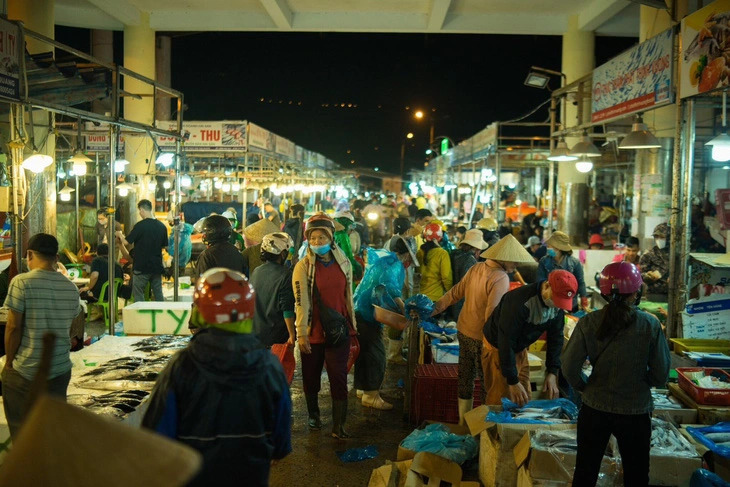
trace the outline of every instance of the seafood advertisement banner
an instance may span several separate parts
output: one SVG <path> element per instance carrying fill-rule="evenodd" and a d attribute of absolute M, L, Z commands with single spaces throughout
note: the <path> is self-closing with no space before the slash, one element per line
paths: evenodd
<path fill-rule="evenodd" d="M 682 51 L 680 55 L 681 68 L 680 79 L 680 97 L 685 98 L 728 86 L 730 82 L 728 78 L 730 63 L 730 0 L 718 0 L 688 16 L 683 19 L 681 25 L 681 41 Z"/>
<path fill-rule="evenodd" d="M 270 134 L 269 131 L 259 126 L 252 123 L 248 123 L 248 130 L 249 138 L 248 143 L 250 147 L 255 148 L 266 150 L 270 150 L 269 142 L 270 138 Z"/>
<path fill-rule="evenodd" d="M 275 152 L 286 157 L 290 159 L 294 159 L 296 154 L 295 145 L 294 143 L 280 136 L 276 135 L 275 138 Z"/>
<path fill-rule="evenodd" d="M 20 100 L 20 83 L 19 79 L 20 73 L 20 54 L 21 50 L 20 41 L 19 30 L 18 26 L 4 19 L 0 19 L 0 96 Z"/>
<path fill-rule="evenodd" d="M 184 147 L 189 151 L 246 151 L 246 121 L 192 121 L 183 123 Z M 175 139 L 171 137 L 157 137 L 158 145 L 164 149 L 175 149 Z M 178 123 L 174 121 L 157 121 L 157 127 L 170 131 L 175 131 Z"/>
<path fill-rule="evenodd" d="M 673 67 L 672 49 L 673 45 L 672 33 L 670 29 L 632 48 L 594 70 L 592 86 L 592 123 L 603 122 L 670 103 L 673 101 L 671 86 Z"/>

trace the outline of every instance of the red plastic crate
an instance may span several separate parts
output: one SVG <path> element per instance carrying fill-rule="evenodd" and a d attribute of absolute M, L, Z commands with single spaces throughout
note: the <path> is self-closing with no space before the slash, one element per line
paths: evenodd
<path fill-rule="evenodd" d="M 424 364 L 417 366 L 414 376 L 412 389 L 410 417 L 412 423 L 419 424 L 426 420 L 437 421 L 447 423 L 458 423 L 459 418 L 458 411 L 458 364 Z M 481 405 L 480 397 L 482 385 L 477 376 L 475 380 L 474 395 L 474 407 Z"/>
<path fill-rule="evenodd" d="M 704 404 L 726 406 L 730 406 L 730 389 L 713 389 L 700 387 L 693 383 L 685 373 L 704 372 L 704 375 L 713 375 L 719 378 L 721 377 L 724 381 L 730 383 L 730 374 L 721 369 L 715 368 L 703 368 L 699 367 L 691 368 L 680 368 L 676 369 L 678 373 L 678 383 L 681 389 L 688 393 L 698 404 Z"/>

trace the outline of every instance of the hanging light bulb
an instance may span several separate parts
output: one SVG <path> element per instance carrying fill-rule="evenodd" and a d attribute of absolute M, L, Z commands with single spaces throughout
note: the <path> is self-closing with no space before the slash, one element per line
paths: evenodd
<path fill-rule="evenodd" d="M 223 183 L 219 180 L 218 180 L 214 182 L 214 188 L 217 189 L 222 189 L 222 187 Z"/>
<path fill-rule="evenodd" d="M 75 176 L 84 176 L 87 172 L 87 163 L 92 162 L 92 160 L 85 155 L 83 153 L 81 150 L 76 150 L 72 156 L 68 160 L 68 162 L 71 162 Z"/>
<path fill-rule="evenodd" d="M 63 188 L 58 192 L 60 201 L 70 201 L 71 199 L 71 193 L 75 191 L 75 189 L 71 188 L 68 187 L 68 181 L 66 181 Z"/>
<path fill-rule="evenodd" d="M 570 151 L 565 140 L 561 138 L 556 145 L 556 146 L 551 152 L 547 159 L 551 161 L 563 162 L 574 161 L 578 159 L 578 157 L 570 154 Z"/>
<path fill-rule="evenodd" d="M 130 190 L 133 189 L 133 186 L 125 182 L 125 183 L 120 184 L 116 187 L 120 196 L 124 197 L 127 196 Z"/>
<path fill-rule="evenodd" d="M 718 162 L 726 162 L 730 160 L 730 136 L 727 132 L 726 112 L 727 106 L 727 92 L 723 90 L 722 99 L 722 133 L 705 144 L 712 147 L 712 151 L 711 155 L 712 159 Z"/>
<path fill-rule="evenodd" d="M 172 165 L 174 161 L 174 158 L 175 154 L 170 152 L 161 152 L 158 156 L 156 160 L 156 164 L 160 164 L 164 167 L 168 167 Z"/>
<path fill-rule="evenodd" d="M 114 165 L 114 170 L 117 174 L 118 173 L 124 172 L 125 168 L 126 165 L 130 164 L 128 160 L 121 158 L 123 159 L 119 159 L 115 160 Z"/>
<path fill-rule="evenodd" d="M 67 175 L 62 166 L 59 166 L 57 172 L 57 177 L 60 179 L 62 179 L 66 177 Z"/>
<path fill-rule="evenodd" d="M 166 189 L 170 189 L 172 185 L 171 186 L 171 182 L 166 180 L 166 181 L 163 182 L 163 188 Z"/>
<path fill-rule="evenodd" d="M 231 186 L 231 190 L 234 192 L 239 192 L 241 188 L 241 186 L 239 182 L 234 182 Z"/>
<path fill-rule="evenodd" d="M 148 189 L 151 191 L 155 191 L 157 184 L 156 178 L 155 180 L 154 178 L 150 180 L 148 184 Z"/>
<path fill-rule="evenodd" d="M 645 149 L 660 148 L 661 146 L 658 140 L 649 130 L 646 124 L 643 123 L 643 118 L 641 113 L 638 113 L 632 126 L 632 130 L 622 141 L 619 145 L 618 149 Z"/>
<path fill-rule="evenodd" d="M 593 163 L 589 161 L 579 161 L 575 163 L 576 170 L 582 173 L 586 173 L 590 172 L 593 168 Z"/>
<path fill-rule="evenodd" d="M 37 174 L 43 172 L 43 170 L 49 166 L 53 163 L 53 158 L 50 156 L 44 154 L 40 154 L 34 151 L 34 153 L 23 161 L 22 166 L 25 169 Z"/>
<path fill-rule="evenodd" d="M 223 192 L 229 192 L 231 189 L 231 184 L 227 182 L 221 185 L 221 188 Z"/>
<path fill-rule="evenodd" d="M 192 184 L 192 178 L 188 175 L 182 175 L 180 179 L 180 184 L 182 188 L 189 188 Z"/>

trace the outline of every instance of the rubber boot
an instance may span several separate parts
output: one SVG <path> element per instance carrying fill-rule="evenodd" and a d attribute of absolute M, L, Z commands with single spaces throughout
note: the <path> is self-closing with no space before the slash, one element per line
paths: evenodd
<path fill-rule="evenodd" d="M 403 340 L 389 339 L 387 361 L 394 364 L 401 365 L 407 365 L 407 362 L 402 355 L 402 350 Z"/>
<path fill-rule="evenodd" d="M 318 404 L 318 394 L 305 394 L 306 403 L 309 417 L 308 421 L 308 425 L 311 430 L 320 430 L 322 426 L 320 418 L 320 412 Z"/>
<path fill-rule="evenodd" d="M 464 425 L 465 423 L 464 419 L 464 415 L 473 409 L 473 399 L 466 399 L 458 398 L 459 425 Z"/>
<path fill-rule="evenodd" d="M 374 409 L 383 410 L 389 410 L 393 409 L 393 405 L 383 400 L 379 393 L 376 389 L 375 391 L 365 391 L 362 397 L 362 405 L 365 407 L 369 407 Z"/>
<path fill-rule="evenodd" d="M 346 439 L 351 437 L 344 429 L 347 413 L 347 400 L 333 400 L 332 405 L 333 426 L 332 429 L 332 437 L 336 439 Z"/>

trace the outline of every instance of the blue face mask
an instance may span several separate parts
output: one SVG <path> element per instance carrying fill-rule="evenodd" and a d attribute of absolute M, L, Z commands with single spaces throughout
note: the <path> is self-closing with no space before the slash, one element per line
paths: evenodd
<path fill-rule="evenodd" d="M 322 256 L 328 253 L 331 249 L 331 244 L 327 243 L 329 244 L 320 245 L 314 246 L 316 245 L 310 245 L 311 250 L 317 255 Z"/>
<path fill-rule="evenodd" d="M 548 248 L 547 251 L 547 255 L 551 257 L 555 258 L 557 254 L 556 253 L 555 249 L 551 248 Z"/>

